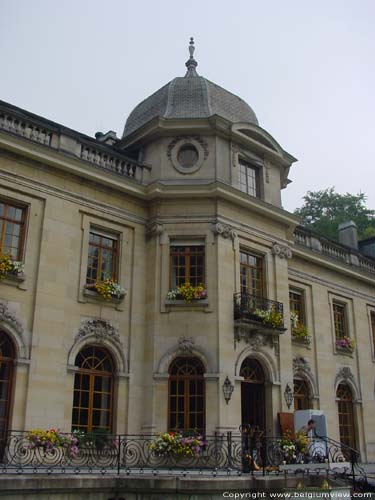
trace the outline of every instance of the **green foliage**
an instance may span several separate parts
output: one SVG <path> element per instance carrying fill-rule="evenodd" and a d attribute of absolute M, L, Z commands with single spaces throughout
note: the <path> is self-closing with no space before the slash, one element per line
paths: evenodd
<path fill-rule="evenodd" d="M 362 239 L 375 236 L 375 210 L 368 209 L 366 206 L 366 194 L 360 193 L 355 195 L 348 193 L 344 194 L 340 194 L 336 192 L 334 187 L 314 192 L 308 191 L 304 198 L 304 203 L 302 207 L 295 210 L 295 214 L 301 217 L 303 225 L 333 240 L 338 240 L 338 224 L 351 220 L 357 224 L 359 238 Z"/>

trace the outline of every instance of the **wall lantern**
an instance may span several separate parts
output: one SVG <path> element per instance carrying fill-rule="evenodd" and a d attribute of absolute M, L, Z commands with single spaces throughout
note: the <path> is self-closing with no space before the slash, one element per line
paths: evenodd
<path fill-rule="evenodd" d="M 289 384 L 287 384 L 284 393 L 284 397 L 289 410 L 293 402 L 294 396 L 293 392 Z"/>
<path fill-rule="evenodd" d="M 233 385 L 227 375 L 226 378 L 224 382 L 222 387 L 223 389 L 224 398 L 226 402 L 226 404 L 228 404 L 234 390 L 234 385 Z"/>

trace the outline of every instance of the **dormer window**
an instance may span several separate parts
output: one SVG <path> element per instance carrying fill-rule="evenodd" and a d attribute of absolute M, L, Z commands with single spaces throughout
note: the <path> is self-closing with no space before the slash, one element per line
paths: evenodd
<path fill-rule="evenodd" d="M 259 173 L 259 169 L 253 166 L 248 162 L 240 158 L 239 161 L 240 190 L 252 196 L 260 198 L 260 190 Z"/>

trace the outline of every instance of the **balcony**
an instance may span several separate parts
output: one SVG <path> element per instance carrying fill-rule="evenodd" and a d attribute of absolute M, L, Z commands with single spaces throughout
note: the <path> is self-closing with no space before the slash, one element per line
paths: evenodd
<path fill-rule="evenodd" d="M 286 331 L 284 325 L 283 304 L 279 302 L 248 294 L 240 293 L 234 294 L 234 306 L 235 336 L 236 340 L 242 340 L 249 341 L 249 337 L 258 334 L 269 337 L 272 346 L 274 343 L 273 338 Z M 265 344 L 268 342 L 262 342 Z"/>

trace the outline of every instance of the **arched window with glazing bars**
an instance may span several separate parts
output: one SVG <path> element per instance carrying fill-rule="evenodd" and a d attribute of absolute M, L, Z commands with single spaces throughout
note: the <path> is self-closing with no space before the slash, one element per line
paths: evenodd
<path fill-rule="evenodd" d="M 74 389 L 72 419 L 72 429 L 78 429 L 88 432 L 98 429 L 106 431 L 112 431 L 113 421 L 113 400 L 114 378 L 114 365 L 112 357 L 108 350 L 102 347 L 94 345 L 84 347 L 78 354 L 75 363 L 78 369 L 74 378 Z"/>
<path fill-rule="evenodd" d="M 355 433 L 355 425 L 354 416 L 353 397 L 352 392 L 350 388 L 347 384 L 343 383 L 338 386 L 336 396 L 338 407 L 339 428 L 340 438 L 340 442 L 355 449 L 356 444 Z"/>
<path fill-rule="evenodd" d="M 168 421 L 168 428 L 170 431 L 179 430 L 195 430 L 201 433 L 205 432 L 205 390 L 204 367 L 202 363 L 198 358 L 192 357 L 177 357 L 171 364 L 169 370 L 169 388 Z"/>
<path fill-rule="evenodd" d="M 294 411 L 300 410 L 304 410 L 309 409 L 310 405 L 310 400 L 309 389 L 307 384 L 305 380 L 298 379 L 294 379 Z"/>

